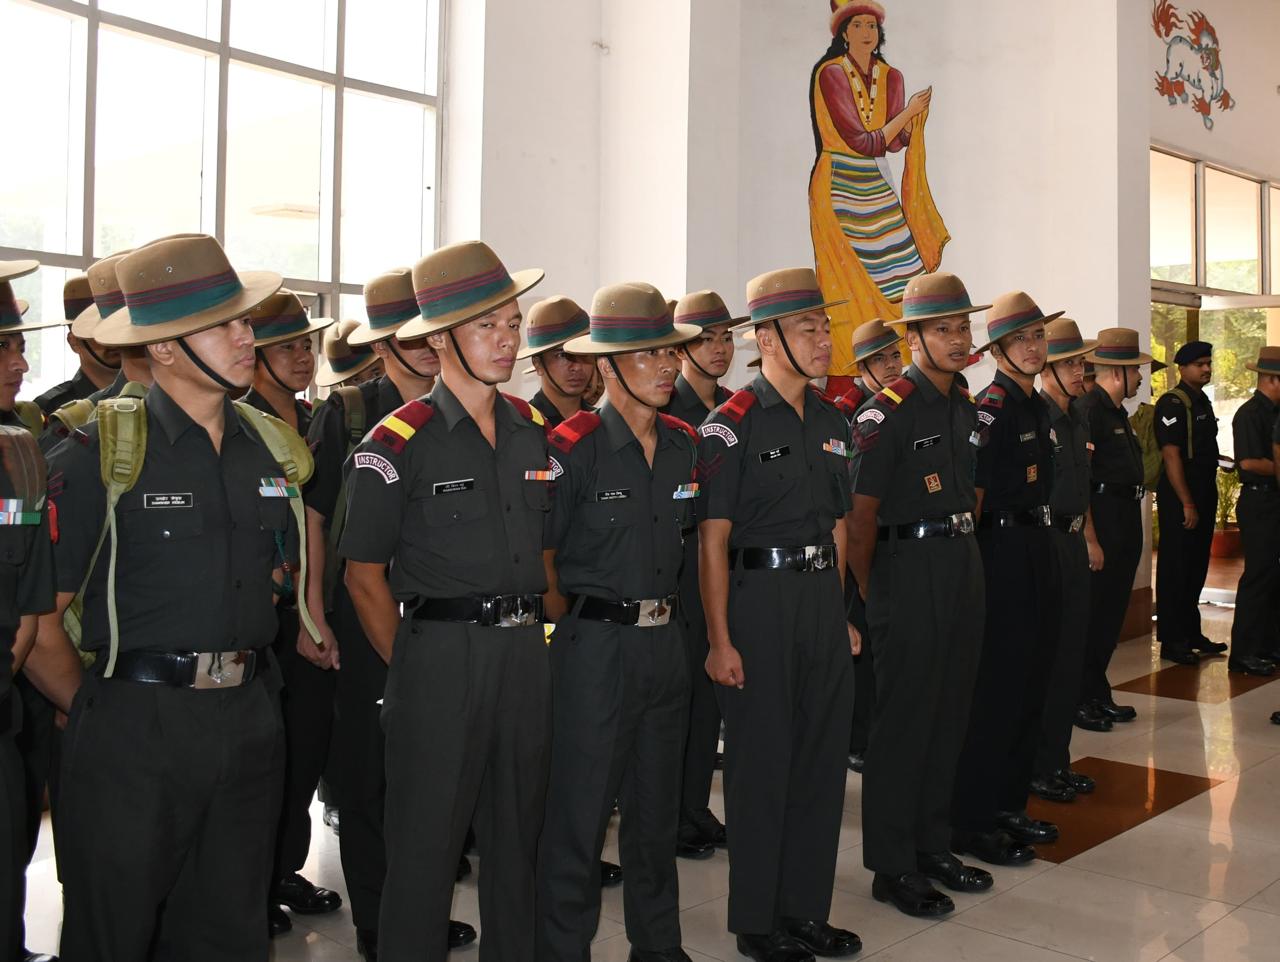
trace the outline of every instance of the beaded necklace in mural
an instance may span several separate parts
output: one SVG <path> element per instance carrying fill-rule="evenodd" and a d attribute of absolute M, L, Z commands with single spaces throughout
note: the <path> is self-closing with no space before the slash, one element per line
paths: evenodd
<path fill-rule="evenodd" d="M 869 130 L 873 121 L 881 74 L 882 62 L 878 59 L 872 64 L 870 90 L 868 91 L 860 70 L 847 55 L 843 58 L 846 72 L 849 76 L 860 116 L 863 122 L 864 128 Z"/>

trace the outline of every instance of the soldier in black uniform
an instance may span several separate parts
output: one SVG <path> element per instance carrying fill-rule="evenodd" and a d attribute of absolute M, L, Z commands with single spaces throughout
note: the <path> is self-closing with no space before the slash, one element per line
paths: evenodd
<path fill-rule="evenodd" d="M 1070 769 L 1070 745 L 1087 633 L 1089 572 L 1102 568 L 1105 559 L 1090 517 L 1090 486 L 1089 463 L 1092 448 L 1087 417 L 1072 401 L 1084 394 L 1084 356 L 1096 348 L 1097 341 L 1082 339 L 1075 321 L 1064 317 L 1046 324 L 1047 363 L 1041 375 L 1041 395 L 1049 411 L 1055 468 L 1049 504 L 1053 514 L 1050 539 L 1057 557 L 1063 602 L 1058 623 L 1058 652 L 1049 683 L 1031 787 L 1033 793 L 1049 801 L 1070 802 L 1079 794 L 1094 791 L 1093 779 Z"/>
<path fill-rule="evenodd" d="M 1208 640 L 1202 633 L 1198 605 L 1207 575 L 1218 500 L 1216 478 L 1218 468 L 1217 419 L 1204 389 L 1212 379 L 1212 344 L 1198 340 L 1181 346 L 1174 358 L 1180 379 L 1176 387 L 1155 401 L 1155 434 L 1165 466 L 1156 491 L 1160 538 L 1156 580 L 1157 637 L 1161 644 L 1161 657 L 1181 664 L 1197 664 L 1200 654 L 1213 655 L 1224 653 L 1228 646 Z"/>
<path fill-rule="evenodd" d="M 429 398 L 410 402 L 384 419 L 348 462 L 348 519 L 339 548 L 347 564 L 345 579 L 366 635 L 389 664 L 382 714 L 386 740 L 386 874 L 379 929 L 380 954 L 393 962 L 444 959 L 447 943 L 446 923 L 458 861 L 472 820 L 484 862 L 480 875 L 481 959 L 526 962 L 534 957 L 534 878 L 537 838 L 541 829 L 549 752 L 550 676 L 542 623 L 543 527 L 550 505 L 548 457 L 543 417 L 524 402 L 498 394 L 494 386 L 510 379 L 520 341 L 521 315 L 515 299 L 543 278 L 540 269 L 510 273 L 482 242 L 464 242 L 439 249 L 416 264 L 412 276 L 422 318 L 404 325 L 405 339 L 427 336 L 442 361 L 442 373 Z"/>
<path fill-rule="evenodd" d="M 763 360 L 760 376 L 717 408 L 700 427 L 699 463 L 700 581 L 710 647 L 706 670 L 715 682 L 725 722 L 725 793 L 727 822 L 732 826 L 728 928 L 737 935 L 738 950 L 759 962 L 806 962 L 815 955 L 851 955 L 862 947 L 857 935 L 828 924 L 845 785 L 847 743 L 853 700 L 851 652 L 860 648 L 860 637 L 846 621 L 842 596 L 850 434 L 846 418 L 808 382 L 826 372 L 831 350 L 830 325 L 814 271 L 803 268 L 769 272 L 747 284 L 750 319 Z"/>
<path fill-rule="evenodd" d="M 1059 832 L 1053 824 L 1029 818 L 1025 810 L 1048 684 L 1058 645 L 1057 615 L 1061 602 L 1061 583 L 1048 529 L 1052 522 L 1049 501 L 1054 469 L 1048 407 L 1033 386 L 1047 359 L 1044 325 L 1062 315 L 1060 311 L 1046 317 L 1030 297 L 1017 291 L 998 297 L 988 314 L 987 342 L 980 350 L 992 350 L 998 365 L 995 380 L 978 396 L 979 444 L 975 482 L 979 509 L 978 542 L 982 557 L 987 600 L 982 650 L 952 802 L 953 848 L 995 865 L 1019 864 L 1035 858 L 1032 842 L 1052 842 Z"/>
<path fill-rule="evenodd" d="M 58 609 L 40 625 L 65 647 L 61 619 L 86 578 L 81 647 L 97 656 L 72 705 L 63 745 L 59 803 L 60 865 L 64 894 L 63 955 L 69 958 L 145 959 L 157 938 L 162 957 L 239 960 L 267 958 L 266 898 L 285 755 L 278 697 L 280 678 L 268 652 L 277 628 L 273 584 L 299 556 L 281 468 L 257 433 L 242 423 L 226 395 L 247 389 L 253 374 L 252 331 L 244 315 L 281 286 L 279 274 L 234 271 L 213 237 L 183 234 L 151 243 L 117 264 L 127 304 L 99 326 L 99 343 L 148 345 L 157 381 L 146 397 L 146 453 L 135 485 L 120 495 L 102 551 L 94 549 L 109 518 L 100 465 L 99 422 L 89 424 L 55 449 L 52 465 L 63 474 L 56 494 Z"/>
<path fill-rule="evenodd" d="M 1096 348 L 1084 358 L 1095 367 L 1095 384 L 1073 405 L 1087 420 L 1093 451 L 1090 468 L 1090 514 L 1102 556 L 1102 567 L 1094 566 L 1090 577 L 1088 626 L 1075 723 L 1077 727 L 1104 732 L 1112 730 L 1114 723 L 1134 720 L 1136 712 L 1132 706 L 1115 705 L 1106 672 L 1119 639 L 1143 545 L 1141 504 L 1145 496 L 1142 450 L 1122 403 L 1135 396 L 1143 381 L 1139 365 L 1150 364 L 1153 358 L 1138 351 L 1139 333 L 1126 327 L 1100 330 Z"/>
<path fill-rule="evenodd" d="M 89 339 L 81 339 L 68 330 L 67 345 L 77 356 L 80 363 L 76 372 L 69 380 L 62 382 L 36 398 L 36 403 L 47 416 L 69 401 L 87 397 L 94 392 L 106 388 L 113 380 L 120 368 L 120 355 L 118 350 L 105 348 Z M 63 298 L 65 319 L 69 326 L 86 309 L 94 303 L 87 275 L 71 276 L 64 284 Z"/>
<path fill-rule="evenodd" d="M 564 348 L 565 342 L 588 331 L 589 319 L 587 313 L 570 298 L 559 295 L 536 302 L 529 311 L 525 347 L 517 354 L 517 360 L 532 359 L 532 364 L 523 373 L 537 373 L 542 386 L 530 400 L 530 404 L 541 412 L 550 430 L 577 412 L 592 409 L 581 399 L 590 381 L 593 368 L 590 358 L 567 353 Z"/>
<path fill-rule="evenodd" d="M 981 648 L 984 588 L 974 529 L 977 417 L 971 396 L 955 379 L 966 366 L 973 343 L 969 314 L 984 307 L 972 305 L 964 285 L 951 273 L 935 273 L 911 279 L 903 298 L 903 320 L 914 361 L 904 376 L 892 380 L 866 403 L 855 419 L 849 559 L 852 575 L 867 603 L 869 642 L 877 661 L 875 701 L 863 788 L 864 864 L 874 873 L 873 896 L 915 916 L 938 916 L 954 910 L 954 902 L 931 884 L 934 879 L 957 891 L 978 892 L 992 887 L 990 873 L 964 865 L 949 852 L 951 792 Z"/>
<path fill-rule="evenodd" d="M 708 858 L 717 846 L 727 845 L 726 829 L 708 806 L 720 737 L 721 718 L 714 685 L 704 669 L 709 648 L 699 588 L 698 543 L 696 527 L 686 536 L 679 588 L 681 602 L 678 611 L 688 657 L 691 698 L 681 793 L 678 856 L 694 859 Z M 730 398 L 730 392 L 718 383 L 728 371 L 734 355 L 732 325 L 744 319 L 732 317 L 721 297 L 712 290 L 687 294 L 676 303 L 672 316 L 676 323 L 696 325 L 702 333 L 681 348 L 681 370 L 665 412 L 697 428 L 715 408 Z"/>
<path fill-rule="evenodd" d="M 1273 675 L 1276 655 L 1280 655 L 1280 566 L 1277 562 L 1280 547 L 1280 500 L 1271 440 L 1280 426 L 1276 416 L 1280 399 L 1280 347 L 1263 346 L 1256 361 L 1244 365 L 1259 375 L 1255 394 L 1239 408 L 1233 420 L 1234 452 L 1242 484 L 1237 510 L 1246 563 L 1237 588 L 1229 663 L 1229 670 L 1258 675 Z"/>
<path fill-rule="evenodd" d="M 627 882 L 624 892 L 626 929 L 633 962 L 688 962 L 681 943 L 675 854 L 689 694 L 688 669 L 676 608 L 683 531 L 692 528 L 696 434 L 686 423 L 656 410 L 671 398 L 678 364 L 675 346 L 697 336 L 698 326 L 673 324 L 661 294 L 650 285 L 631 283 L 602 288 L 593 300 L 589 333 L 564 345 L 571 356 L 598 356 L 608 399 L 599 414 L 580 411 L 550 434 L 554 498 L 546 530 L 547 614 L 558 622 L 550 650 L 554 691 L 551 768 L 538 862 L 538 960 L 586 960 L 600 918 L 598 860 L 615 798 L 621 813 L 619 844 Z"/>

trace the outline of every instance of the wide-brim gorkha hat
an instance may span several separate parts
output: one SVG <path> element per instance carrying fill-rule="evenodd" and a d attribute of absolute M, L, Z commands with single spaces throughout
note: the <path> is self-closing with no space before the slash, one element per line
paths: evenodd
<path fill-rule="evenodd" d="M 888 322 L 894 325 L 905 325 L 947 317 L 967 315 L 989 309 L 991 304 L 973 304 L 964 283 L 955 274 L 939 271 L 914 276 L 907 282 L 902 301 L 902 317 Z"/>
<path fill-rule="evenodd" d="M 746 289 L 749 315 L 742 323 L 735 324 L 733 329 L 752 328 L 765 323 L 846 303 L 848 299 L 825 300 L 812 268 L 789 268 L 772 271 L 759 275 L 748 282 Z"/>
<path fill-rule="evenodd" d="M 831 6 L 832 12 L 830 21 L 832 36 L 836 35 L 844 23 L 854 16 L 861 15 L 873 15 L 882 26 L 886 15 L 884 7 L 879 3 L 872 0 L 831 0 Z"/>
<path fill-rule="evenodd" d="M 315 381 L 317 386 L 328 387 L 344 383 L 376 364 L 379 358 L 368 345 L 350 345 L 350 336 L 362 327 L 359 321 L 352 319 L 344 319 L 328 327 L 322 334 L 322 358 L 317 370 Z"/>
<path fill-rule="evenodd" d="M 526 346 L 515 355 L 518 360 L 523 360 L 562 346 L 572 339 L 589 332 L 590 319 L 588 313 L 568 296 L 557 295 L 539 301 L 530 308 L 527 321 Z"/>
<path fill-rule="evenodd" d="M 1003 338 L 1038 323 L 1046 324 L 1061 317 L 1066 311 L 1059 311 L 1046 315 L 1029 295 L 1021 291 L 1013 291 L 996 297 L 988 312 L 986 343 L 975 349 L 978 354 L 984 352 L 997 343 Z"/>
<path fill-rule="evenodd" d="M 77 274 L 68 278 L 64 284 L 63 293 L 64 319 L 66 323 L 72 322 L 94 303 L 87 274 Z"/>
<path fill-rule="evenodd" d="M 1097 339 L 1084 339 L 1081 335 L 1077 324 L 1073 319 L 1063 316 L 1052 321 L 1046 325 L 1047 363 L 1054 363 L 1085 355 L 1092 351 L 1097 345 Z"/>
<path fill-rule="evenodd" d="M 684 344 L 700 335 L 702 328 L 691 324 L 675 323 L 665 300 L 656 287 L 641 281 L 605 286 L 597 291 L 592 302 L 589 333 L 569 341 L 564 348 L 567 353 L 596 356 L 620 354 Z"/>
<path fill-rule="evenodd" d="M 733 316 L 718 293 L 710 290 L 704 290 L 686 294 L 674 303 L 672 314 L 676 323 L 695 325 L 702 329 L 726 324 L 737 325 L 747 320 L 747 316 Z"/>
<path fill-rule="evenodd" d="M 510 272 L 488 245 L 480 241 L 464 241 L 440 248 L 418 261 L 412 271 L 414 294 L 421 317 L 408 324 L 401 336 L 406 339 L 444 332 L 488 313 L 524 294 L 544 278 L 545 272 L 537 267 Z"/>
<path fill-rule="evenodd" d="M 297 294 L 292 291 L 282 289 L 269 297 L 250 312 L 248 318 L 254 332 L 254 347 L 260 348 L 295 340 L 325 329 L 335 323 L 332 318 L 309 318 L 305 308 Z"/>
<path fill-rule="evenodd" d="M 180 234 L 158 239 L 121 257 L 114 266 L 125 305 L 97 324 L 93 339 L 106 346 L 141 346 L 195 334 L 245 316 L 280 288 L 282 275 L 269 271 L 235 271 L 218 241 L 207 234 Z"/>
<path fill-rule="evenodd" d="M 1121 327 L 1099 330 L 1096 347 L 1085 356 L 1087 361 L 1095 365 L 1112 366 L 1136 366 L 1152 362 L 1153 358 L 1139 350 L 1139 334 L 1137 330 Z"/>
<path fill-rule="evenodd" d="M 97 330 L 103 319 L 109 317 L 125 305 L 124 295 L 116 273 L 116 264 L 132 250 L 125 250 L 101 259 L 89 267 L 86 276 L 93 303 L 82 311 L 72 322 L 71 333 L 81 339 L 96 339 Z"/>
<path fill-rule="evenodd" d="M 369 345 L 389 338 L 400 333 L 406 324 L 420 317 L 415 299 L 411 268 L 399 267 L 376 276 L 365 283 L 363 293 L 368 323 L 350 334 L 350 344 L 354 346 Z"/>
<path fill-rule="evenodd" d="M 1256 373 L 1280 376 L 1280 346 L 1262 346 L 1256 361 L 1244 363 L 1245 368 Z"/>
<path fill-rule="evenodd" d="M 852 341 L 855 361 L 860 362 L 892 347 L 903 340 L 903 334 L 885 324 L 883 320 L 876 318 L 863 323 L 854 330 Z"/>
<path fill-rule="evenodd" d="M 9 282 L 32 273 L 39 268 L 39 262 L 35 260 L 20 260 L 16 261 L 0 261 L 0 333 L 16 333 L 38 330 L 56 326 L 65 322 L 58 321 L 28 322 L 23 319 L 30 306 L 28 302 L 16 297 Z"/>

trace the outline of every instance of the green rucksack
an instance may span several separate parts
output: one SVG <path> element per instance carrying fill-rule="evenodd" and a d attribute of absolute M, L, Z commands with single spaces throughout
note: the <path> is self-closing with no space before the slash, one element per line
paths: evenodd
<path fill-rule="evenodd" d="M 345 481 L 344 477 L 330 522 L 325 544 L 325 565 L 323 589 L 326 610 L 332 609 L 340 565 L 338 545 L 345 522 L 346 508 Z M 367 417 L 364 397 L 359 386 L 349 385 L 336 388 L 331 392 L 330 397 L 336 396 L 343 401 L 344 421 L 347 433 L 347 443 L 343 458 L 344 463 L 351 453 L 362 441 L 366 430 Z"/>
<path fill-rule="evenodd" d="M 1164 473 L 1163 455 L 1155 433 L 1155 406 L 1145 402 L 1140 404 L 1129 420 L 1139 442 L 1142 454 L 1144 473 L 1144 486 L 1149 490 L 1153 490 Z M 1177 396 L 1184 406 L 1187 414 L 1187 427 L 1186 454 L 1188 459 L 1192 458 L 1194 449 L 1191 422 L 1192 403 L 1190 398 L 1181 388 L 1173 388 L 1168 393 Z"/>

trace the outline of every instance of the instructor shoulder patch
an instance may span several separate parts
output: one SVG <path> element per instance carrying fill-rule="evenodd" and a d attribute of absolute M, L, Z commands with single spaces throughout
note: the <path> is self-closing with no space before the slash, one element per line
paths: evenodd
<path fill-rule="evenodd" d="M 548 441 L 551 446 L 565 453 L 569 452 L 582 439 L 598 428 L 602 422 L 598 414 L 590 411 L 580 411 L 564 421 L 548 434 Z"/>
<path fill-rule="evenodd" d="M 372 433 L 372 439 L 382 444 L 397 454 L 401 453 L 409 439 L 433 417 L 434 409 L 430 404 L 422 400 L 415 400 L 407 403 L 385 418 L 376 426 Z"/>
<path fill-rule="evenodd" d="M 672 429 L 682 431 L 692 439 L 696 445 L 698 438 L 698 433 L 691 425 L 684 421 L 671 415 L 659 412 L 658 417 L 663 424 Z"/>

